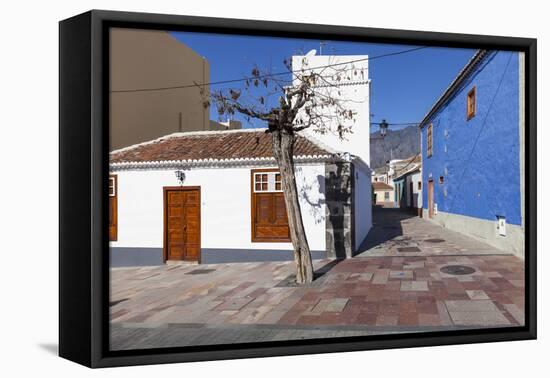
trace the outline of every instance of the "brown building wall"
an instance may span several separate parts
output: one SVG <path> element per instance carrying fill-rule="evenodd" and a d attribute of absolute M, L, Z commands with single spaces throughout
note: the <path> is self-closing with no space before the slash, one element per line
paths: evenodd
<path fill-rule="evenodd" d="M 200 91 L 197 87 L 153 91 L 115 92 L 122 90 L 167 87 L 197 83 L 208 83 L 210 78 L 208 62 L 188 47 L 178 41 L 165 31 L 158 31 L 112 28 L 110 38 L 110 67 L 111 71 L 110 90 L 110 149 L 113 150 L 153 139 L 179 131 L 197 131 L 210 129 L 209 109 L 204 107 Z"/>

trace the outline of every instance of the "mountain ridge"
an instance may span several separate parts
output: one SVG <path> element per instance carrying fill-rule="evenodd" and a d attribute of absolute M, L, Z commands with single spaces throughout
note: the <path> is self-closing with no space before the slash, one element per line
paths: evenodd
<path fill-rule="evenodd" d="M 380 137 L 380 130 L 370 134 L 370 165 L 371 169 L 375 169 L 385 165 L 386 161 L 393 159 L 405 159 L 420 152 L 420 129 L 416 126 L 409 126 L 405 128 L 397 130 L 388 129 L 385 138 Z"/>

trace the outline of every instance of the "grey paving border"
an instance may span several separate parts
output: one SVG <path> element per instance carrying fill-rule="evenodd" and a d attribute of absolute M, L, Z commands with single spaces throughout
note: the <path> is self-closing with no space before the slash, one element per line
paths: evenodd
<path fill-rule="evenodd" d="M 419 326 L 415 327 L 401 326 L 314 325 L 300 325 L 296 326 L 260 324 L 240 325 L 219 325 L 190 323 L 180 324 L 159 324 L 158 326 L 150 325 L 144 328 L 143 324 L 130 323 L 111 324 L 111 350 L 126 350 L 171 347 L 198 346 L 243 343 L 308 339 L 379 335 L 388 334 L 413 333 L 492 328 L 487 326 Z"/>

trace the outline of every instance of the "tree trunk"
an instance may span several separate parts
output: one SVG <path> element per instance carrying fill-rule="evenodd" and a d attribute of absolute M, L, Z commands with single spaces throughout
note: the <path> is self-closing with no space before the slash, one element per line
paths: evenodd
<path fill-rule="evenodd" d="M 295 138 L 294 134 L 284 129 L 274 127 L 271 128 L 273 153 L 280 170 L 282 184 L 287 212 L 290 234 L 294 250 L 294 257 L 297 269 L 296 274 L 296 282 L 300 284 L 313 282 L 313 266 L 309 247 L 305 233 L 298 197 L 293 160 L 293 149 Z"/>

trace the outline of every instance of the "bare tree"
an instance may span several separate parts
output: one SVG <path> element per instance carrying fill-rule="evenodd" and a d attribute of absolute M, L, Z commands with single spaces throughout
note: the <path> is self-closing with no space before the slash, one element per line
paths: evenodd
<path fill-rule="evenodd" d="M 267 133 L 271 134 L 273 154 L 280 171 L 289 224 L 290 236 L 293 245 L 296 268 L 296 282 L 300 284 L 313 282 L 313 268 L 310 250 L 306 236 L 299 203 L 295 175 L 293 152 L 297 134 L 302 131 L 310 128 L 319 133 L 336 133 L 341 139 L 351 132 L 355 114 L 352 110 L 346 108 L 345 103 L 351 100 L 341 98 L 339 85 L 360 73 L 351 65 L 342 67 L 338 64 L 310 68 L 306 56 L 302 60 L 302 68 L 298 71 L 292 71 L 291 63 L 285 59 L 284 64 L 292 78 L 292 82 L 281 79 L 279 75 L 261 71 L 257 66 L 253 68 L 249 77 L 245 78 L 241 87 L 212 91 L 204 103 L 206 107 L 212 104 L 216 106 L 219 114 L 231 116 L 239 112 L 249 119 L 253 118 L 268 122 Z"/>

